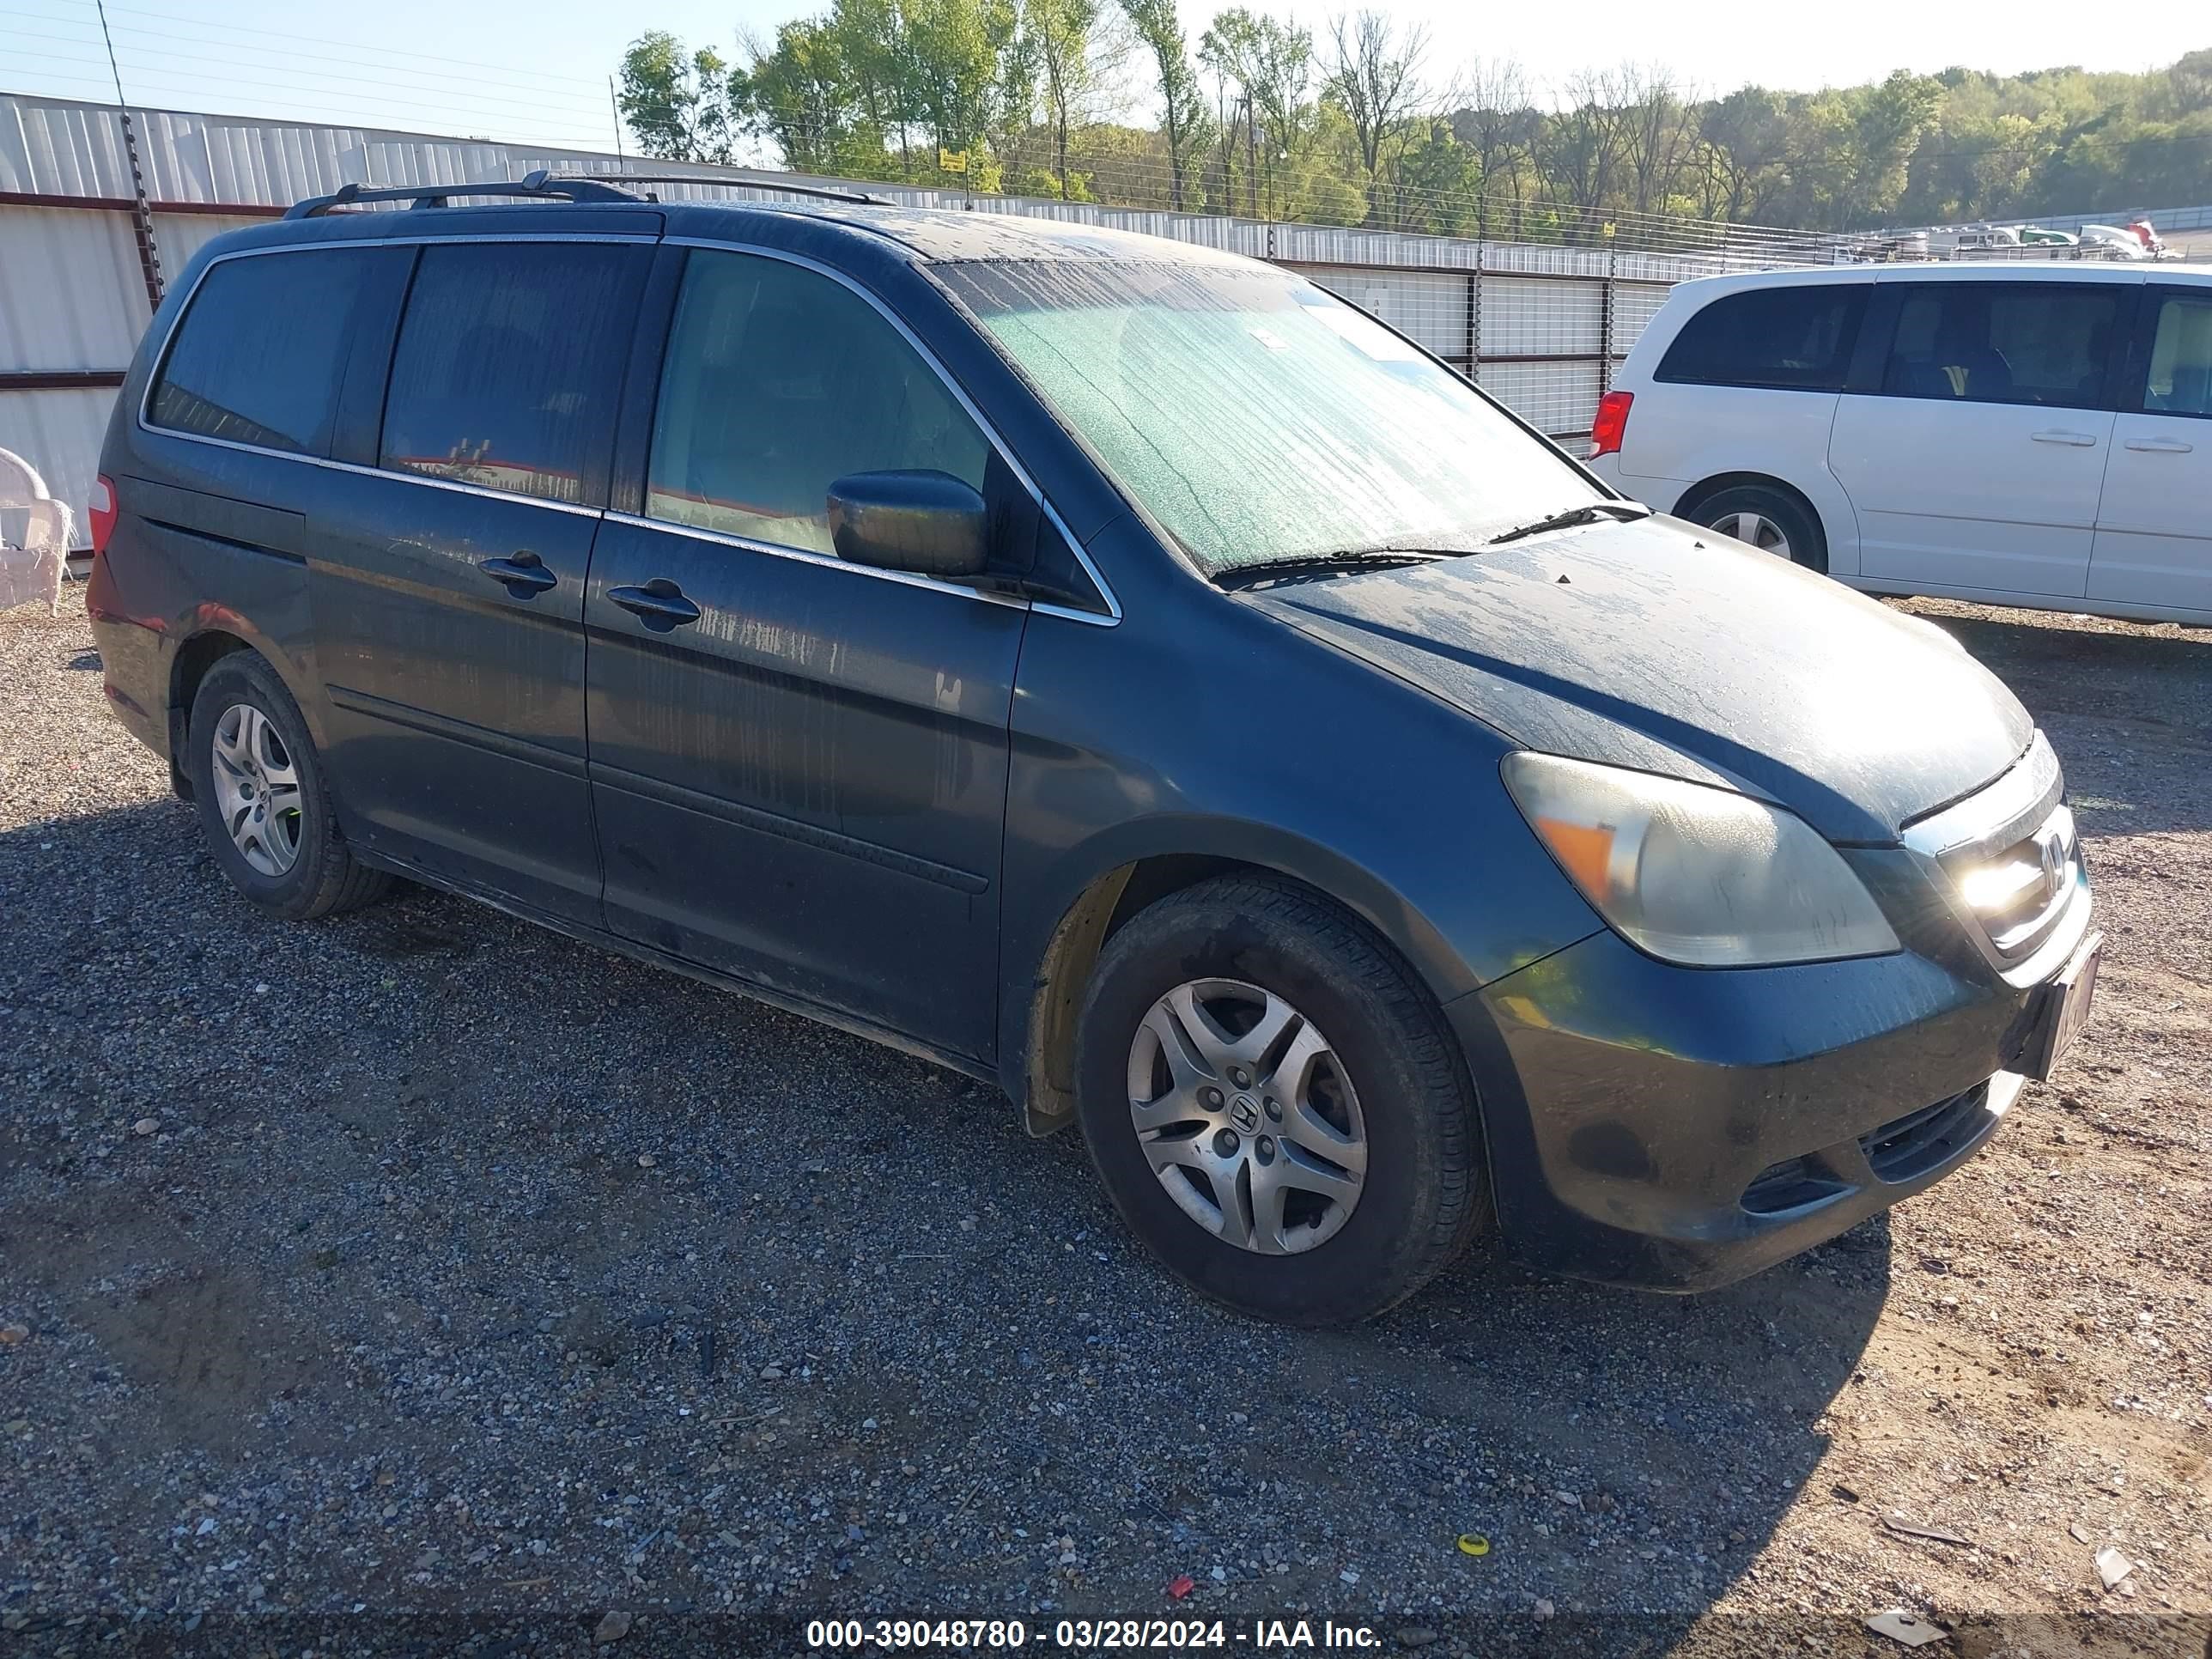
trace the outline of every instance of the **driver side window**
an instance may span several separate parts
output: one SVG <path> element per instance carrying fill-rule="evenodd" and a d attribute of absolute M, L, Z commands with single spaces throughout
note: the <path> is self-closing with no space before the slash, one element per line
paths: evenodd
<path fill-rule="evenodd" d="M 647 474 L 647 516 L 786 547 L 834 556 L 825 502 L 831 482 L 851 472 L 937 469 L 982 490 L 989 447 L 980 429 L 933 369 L 884 317 L 858 295 L 816 272 L 770 258 L 696 249 L 688 259 L 661 379 Z"/>

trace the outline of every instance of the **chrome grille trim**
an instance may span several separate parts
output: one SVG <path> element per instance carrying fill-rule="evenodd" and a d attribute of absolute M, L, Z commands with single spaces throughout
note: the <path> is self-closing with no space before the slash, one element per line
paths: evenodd
<path fill-rule="evenodd" d="M 2086 921 L 2087 895 L 2074 815 L 2063 800 L 2064 781 L 2057 757 L 2039 730 L 2020 762 L 1996 781 L 1967 798 L 1907 826 L 1901 837 L 1987 958 L 2002 970 L 2017 969 L 2039 954 L 2063 930 L 2078 908 Z M 2008 884 L 2001 872 L 2018 870 L 2018 879 Z M 1989 892 L 1975 891 L 1977 876 L 1989 887 Z"/>

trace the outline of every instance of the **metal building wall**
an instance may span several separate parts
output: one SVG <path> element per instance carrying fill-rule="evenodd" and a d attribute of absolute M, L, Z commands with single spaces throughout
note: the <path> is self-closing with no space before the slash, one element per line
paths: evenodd
<path fill-rule="evenodd" d="M 1297 270 L 1381 317 L 1464 370 L 1533 423 L 1571 447 L 1585 434 L 1610 374 L 1674 282 L 1817 257 L 1815 247 L 1757 239 L 1705 253 L 1504 242 L 1067 204 L 868 183 L 866 191 L 907 204 L 1026 215 L 1136 230 L 1267 258 Z M 29 457 L 82 523 L 109 405 L 152 308 L 135 231 L 138 210 L 123 112 L 112 106 L 0 94 L 0 445 Z M 276 122 L 184 112 L 131 109 L 127 118 L 149 207 L 144 216 L 162 275 L 172 278 L 208 239 L 344 185 L 458 184 L 545 169 L 613 175 L 665 167 L 648 161 L 405 133 Z M 700 169 L 720 176 L 702 184 L 654 186 L 666 198 L 765 199 L 738 169 Z"/>

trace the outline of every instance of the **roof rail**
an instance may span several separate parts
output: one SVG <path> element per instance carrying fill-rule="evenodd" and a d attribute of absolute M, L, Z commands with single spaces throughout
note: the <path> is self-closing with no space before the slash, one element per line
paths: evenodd
<path fill-rule="evenodd" d="M 525 175 L 524 184 L 551 188 L 566 185 L 617 180 L 623 184 L 684 184 L 747 189 L 811 198 L 871 205 L 891 205 L 884 198 L 861 192 L 827 187 L 795 185 L 750 176 L 732 177 L 693 174 L 619 173 L 589 176 L 560 175 L 542 169 Z"/>
<path fill-rule="evenodd" d="M 283 216 L 289 220 L 322 216 L 333 209 L 384 201 L 407 201 L 413 206 L 444 207 L 453 197 L 516 197 L 537 199 L 551 198 L 576 202 L 638 203 L 642 199 L 599 179 L 557 179 L 542 170 L 529 174 L 522 181 L 489 180 L 456 184 L 368 189 L 357 183 L 348 183 L 329 195 L 302 199 L 287 210 Z"/>

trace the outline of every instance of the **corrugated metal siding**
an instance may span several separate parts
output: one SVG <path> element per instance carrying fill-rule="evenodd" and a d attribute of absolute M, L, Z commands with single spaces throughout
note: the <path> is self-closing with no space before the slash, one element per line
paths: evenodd
<path fill-rule="evenodd" d="M 0 205 L 0 372 L 112 370 L 126 366 L 149 319 L 149 308 L 129 220 L 124 214 Z"/>
<path fill-rule="evenodd" d="M 88 518 L 84 506 L 98 469 L 99 456 L 114 396 L 108 388 L 9 392 L 0 395 L 0 447 L 25 457 L 40 473 L 54 496 L 70 506 L 74 538 L 80 551 L 89 547 Z"/>

